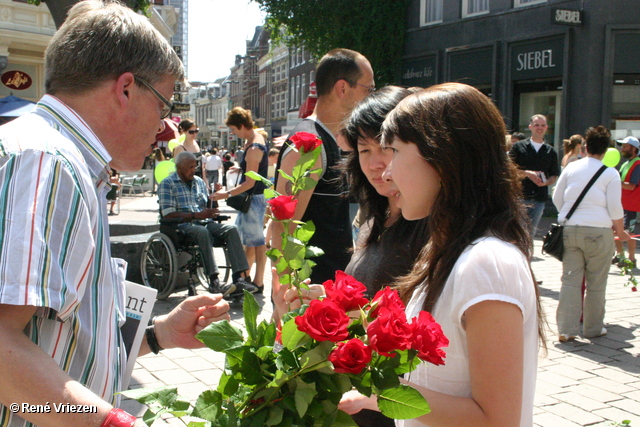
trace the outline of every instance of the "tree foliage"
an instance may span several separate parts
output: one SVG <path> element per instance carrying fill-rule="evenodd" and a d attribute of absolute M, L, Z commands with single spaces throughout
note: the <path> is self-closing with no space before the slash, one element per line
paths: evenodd
<path fill-rule="evenodd" d="M 290 47 L 303 46 L 310 51 L 314 58 L 318 59 L 328 51 L 335 48 L 348 48 L 358 51 L 368 58 L 375 72 L 377 84 L 381 85 L 398 82 L 406 29 L 407 10 L 410 0 L 254 0 L 267 14 L 266 26 L 275 42 L 282 42 Z"/>

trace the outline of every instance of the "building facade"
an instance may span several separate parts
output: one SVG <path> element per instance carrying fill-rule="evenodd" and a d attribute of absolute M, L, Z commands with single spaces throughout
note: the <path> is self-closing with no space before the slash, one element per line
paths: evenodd
<path fill-rule="evenodd" d="M 577 133 L 583 134 L 587 127 L 603 124 L 612 130 L 612 136 L 617 139 L 630 135 L 640 136 L 640 9 L 636 0 L 412 0 L 408 16 L 408 28 L 402 67 L 402 85 L 426 87 L 440 82 L 457 81 L 473 85 L 492 98 L 503 113 L 508 129 L 527 133 L 529 118 L 534 114 L 546 114 L 549 124 L 548 141 L 561 153 L 563 139 Z"/>

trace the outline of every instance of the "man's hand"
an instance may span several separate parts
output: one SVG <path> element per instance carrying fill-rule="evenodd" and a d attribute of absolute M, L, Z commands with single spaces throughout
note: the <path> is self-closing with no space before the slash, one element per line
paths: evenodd
<path fill-rule="evenodd" d="M 168 314 L 157 318 L 155 324 L 156 335 L 160 346 L 165 349 L 176 347 L 190 349 L 205 347 L 203 343 L 194 336 L 211 323 L 222 320 L 229 320 L 229 304 L 222 299 L 222 295 L 216 294 L 204 294 L 187 298 Z"/>
<path fill-rule="evenodd" d="M 544 183 L 538 174 L 538 171 L 525 170 L 524 172 L 527 178 L 529 178 L 532 182 L 538 186 L 542 186 L 545 184 Z"/>
<path fill-rule="evenodd" d="M 202 211 L 194 213 L 194 215 L 193 215 L 195 219 L 205 219 L 217 217 L 219 214 L 219 209 L 215 208 L 206 208 L 202 210 Z"/>

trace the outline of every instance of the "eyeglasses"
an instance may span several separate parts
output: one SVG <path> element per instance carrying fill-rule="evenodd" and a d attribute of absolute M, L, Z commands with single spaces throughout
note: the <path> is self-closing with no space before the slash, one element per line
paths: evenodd
<path fill-rule="evenodd" d="M 346 79 L 342 79 L 346 81 L 352 86 L 356 85 L 361 86 L 367 89 L 368 92 L 371 93 L 375 92 L 378 89 L 374 86 L 369 86 L 365 85 L 355 82 L 350 81 Z"/>
<path fill-rule="evenodd" d="M 152 92 L 165 106 L 161 111 L 161 120 L 167 117 L 173 112 L 174 108 L 173 103 L 168 100 L 164 97 L 148 82 L 144 79 L 138 76 L 134 76 L 135 80 L 142 84 Z"/>
<path fill-rule="evenodd" d="M 197 134 L 199 131 L 199 129 L 195 129 L 197 130 L 188 130 L 188 133 L 194 135 L 192 134 Z"/>

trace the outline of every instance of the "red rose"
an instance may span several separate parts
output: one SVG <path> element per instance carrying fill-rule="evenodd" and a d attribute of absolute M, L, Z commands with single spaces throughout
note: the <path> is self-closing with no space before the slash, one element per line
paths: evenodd
<path fill-rule="evenodd" d="M 333 364 L 335 372 L 340 373 L 344 373 L 359 374 L 368 364 L 371 360 L 372 352 L 371 348 L 367 346 L 358 338 L 354 338 L 346 342 L 338 343 L 337 347 L 332 351 L 328 357 L 328 360 Z"/>
<path fill-rule="evenodd" d="M 297 149 L 306 153 L 312 151 L 323 143 L 316 135 L 306 132 L 298 132 L 288 139 L 294 144 Z"/>
<path fill-rule="evenodd" d="M 418 357 L 422 360 L 438 365 L 443 365 L 446 354 L 440 347 L 445 347 L 449 345 L 449 340 L 444 334 L 440 325 L 435 320 L 430 313 L 421 310 L 419 317 L 413 318 L 411 325 L 412 334 L 411 332 L 412 349 L 418 350 Z"/>
<path fill-rule="evenodd" d="M 372 307 L 368 315 L 369 317 L 373 319 L 377 316 L 379 308 L 384 307 L 389 309 L 394 312 L 405 312 L 405 306 L 399 296 L 398 291 L 390 289 L 388 286 L 383 289 L 377 292 L 372 300 Z"/>
<path fill-rule="evenodd" d="M 314 339 L 318 341 L 327 341 L 338 342 L 347 339 L 349 334 L 347 328 L 350 320 L 345 311 L 334 302 L 328 299 L 321 300 L 313 300 L 303 315 L 295 318 L 295 322 L 299 330 L 308 334 Z"/>
<path fill-rule="evenodd" d="M 271 207 L 271 211 L 275 218 L 279 220 L 287 220 L 292 218 L 295 212 L 298 201 L 294 196 L 286 196 L 282 195 L 275 198 L 271 199 L 267 202 Z"/>
<path fill-rule="evenodd" d="M 323 283 L 327 297 L 338 304 L 340 306 L 347 312 L 357 309 L 366 305 L 369 301 L 363 296 L 367 289 L 366 286 L 356 280 L 351 276 L 339 270 L 336 272 L 335 281 L 329 280 Z"/>
<path fill-rule="evenodd" d="M 392 357 L 396 354 L 391 353 L 397 350 L 404 350 L 410 347 L 411 328 L 407 321 L 404 312 L 393 311 L 385 307 L 381 307 L 378 313 L 378 317 L 368 326 L 367 331 L 369 339 L 369 344 L 375 351 L 384 356 Z"/>

